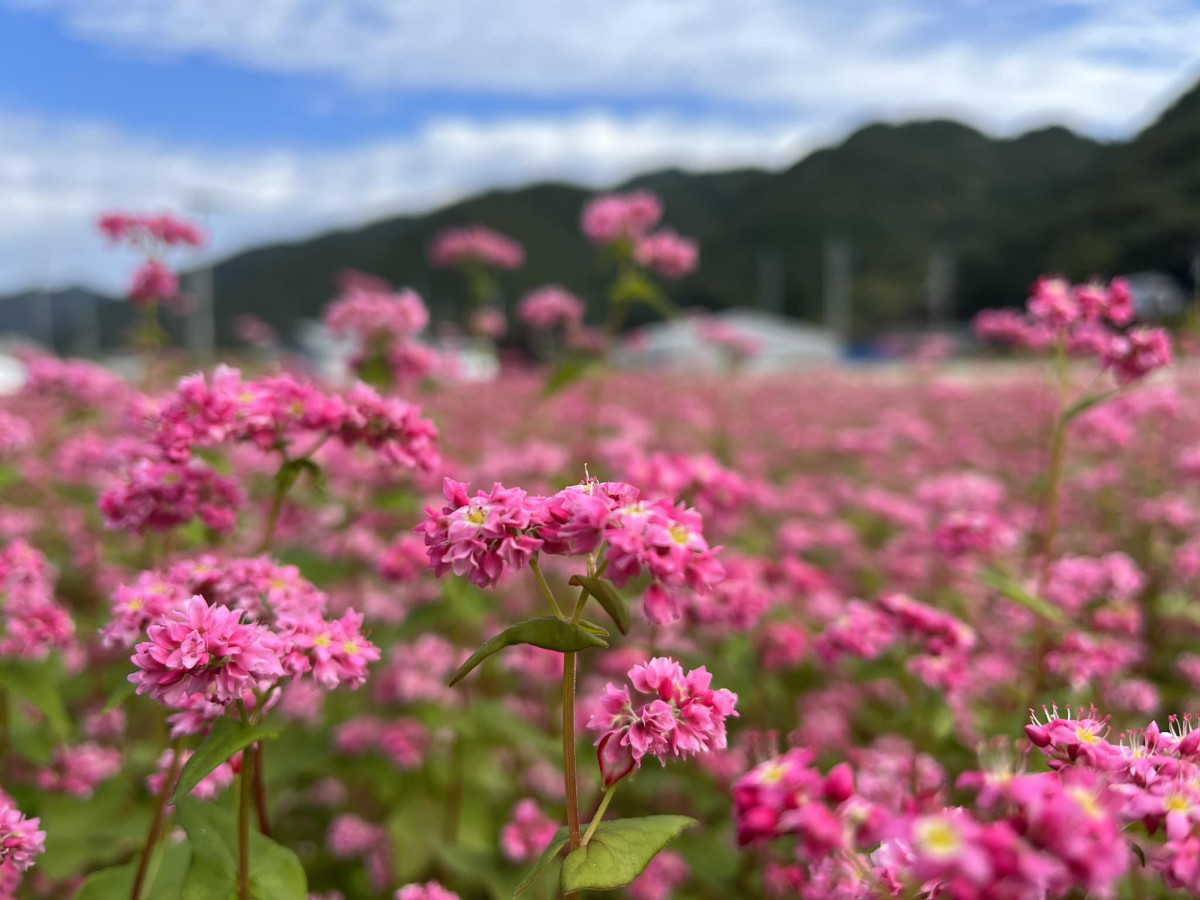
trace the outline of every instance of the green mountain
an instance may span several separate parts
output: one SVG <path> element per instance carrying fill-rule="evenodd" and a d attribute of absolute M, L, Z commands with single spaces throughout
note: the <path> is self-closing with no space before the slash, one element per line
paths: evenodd
<path fill-rule="evenodd" d="M 653 172 L 616 187 L 653 189 L 664 199 L 667 224 L 701 241 L 701 268 L 696 274 L 668 287 L 679 304 L 717 308 L 758 303 L 760 273 L 770 260 L 787 314 L 815 321 L 821 318 L 824 247 L 830 239 L 851 242 L 854 331 L 865 336 L 894 325 L 926 321 L 925 290 L 931 254 L 938 251 L 954 259 L 956 315 L 965 319 L 983 306 L 1020 304 L 1025 287 L 1042 271 L 1059 271 L 1076 278 L 1156 268 L 1185 277 L 1200 228 L 1200 85 L 1167 109 L 1157 121 L 1127 143 L 1100 143 L 1055 126 L 1010 139 L 994 139 L 964 125 L 943 120 L 871 125 L 781 171 Z M 498 280 L 509 300 L 540 284 L 560 282 L 590 301 L 597 315 L 609 276 L 577 229 L 580 210 L 592 191 L 562 183 L 544 183 L 513 190 L 491 191 L 423 215 L 397 217 L 303 241 L 248 250 L 216 265 L 214 276 L 219 341 L 232 342 L 231 322 L 238 313 L 256 313 L 290 336 L 298 319 L 316 318 L 334 293 L 336 275 L 344 268 L 360 269 L 419 290 L 438 319 L 457 314 L 462 287 L 454 273 L 430 270 L 424 254 L 431 237 L 446 226 L 480 222 L 518 239 L 528 251 L 527 266 Z"/>

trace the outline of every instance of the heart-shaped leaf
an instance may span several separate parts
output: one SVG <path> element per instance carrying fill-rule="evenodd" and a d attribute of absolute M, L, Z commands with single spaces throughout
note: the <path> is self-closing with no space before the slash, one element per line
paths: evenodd
<path fill-rule="evenodd" d="M 458 670 L 448 683 L 453 686 L 487 658 L 508 646 L 527 644 L 560 652 L 577 652 L 588 649 L 608 647 L 607 641 L 577 624 L 573 624 L 553 616 L 547 616 L 524 621 L 511 626 L 482 645 Z"/>
<path fill-rule="evenodd" d="M 179 821 L 187 834 L 193 850 L 191 863 L 181 896 L 183 900 L 228 900 L 235 892 L 237 877 L 237 857 L 236 824 L 232 812 L 211 804 L 184 798 L 177 807 Z M 249 836 L 249 878 L 252 897 L 256 900 L 307 900 L 307 880 L 302 864 L 293 852 L 253 830 Z"/>
<path fill-rule="evenodd" d="M 595 598 L 617 626 L 618 630 L 623 634 L 628 634 L 631 622 L 630 613 L 626 601 L 611 582 L 606 579 L 598 577 L 575 575 L 569 580 L 569 584 L 585 588 L 590 595 Z"/>
<path fill-rule="evenodd" d="M 685 829 L 699 823 L 690 817 L 670 815 L 602 821 L 588 844 L 569 853 L 563 864 L 561 882 L 563 893 L 571 893 L 587 890 L 613 890 L 630 884 L 665 846 Z"/>
<path fill-rule="evenodd" d="M 568 843 L 569 839 L 569 833 L 567 827 L 561 827 L 550 843 L 541 855 L 533 868 L 515 889 L 513 893 L 514 898 L 518 897 L 534 883 L 543 871 Z"/>

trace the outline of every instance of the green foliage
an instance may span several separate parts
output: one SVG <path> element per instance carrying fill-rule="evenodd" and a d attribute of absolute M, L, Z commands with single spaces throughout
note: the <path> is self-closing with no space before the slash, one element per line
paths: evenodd
<path fill-rule="evenodd" d="M 568 828 L 562 827 L 555 835 L 553 839 L 538 859 L 533 868 L 514 889 L 513 898 L 518 897 L 533 885 L 543 871 L 559 854 L 569 841 Z"/>
<path fill-rule="evenodd" d="M 451 687 L 457 683 L 487 658 L 507 647 L 519 644 L 527 644 L 542 648 L 566 653 L 607 647 L 608 643 L 600 636 L 579 625 L 572 624 L 553 616 L 548 616 L 528 620 L 511 626 L 482 645 L 471 656 L 457 671 L 450 680 Z"/>
<path fill-rule="evenodd" d="M 213 804 L 184 799 L 178 805 L 178 818 L 192 845 L 192 857 L 181 895 L 182 900 L 228 900 L 237 883 L 237 851 L 236 826 L 232 813 Z M 307 879 L 299 859 L 288 849 L 252 830 L 250 834 L 250 866 L 249 877 L 252 897 L 256 900 L 307 900 Z"/>
<path fill-rule="evenodd" d="M 142 900 L 176 900 L 180 897 L 191 860 L 191 846 L 186 840 L 159 849 L 151 858 L 143 885 Z M 89 876 L 72 900 L 127 900 L 131 896 L 139 862 L 135 861 L 124 865 L 98 871 Z"/>
<path fill-rule="evenodd" d="M 622 634 L 628 634 L 631 622 L 627 603 L 610 580 L 597 577 L 575 575 L 570 579 L 569 584 L 585 588 L 591 597 L 595 598 L 605 611 L 612 619 Z"/>
<path fill-rule="evenodd" d="M 42 662 L 16 661 L 8 660 L 0 664 L 0 687 L 14 695 L 29 702 L 42 713 L 59 739 L 65 741 L 70 733 L 70 722 L 61 694 L 61 670 L 57 662 L 50 660 Z"/>
<path fill-rule="evenodd" d="M 662 849 L 685 829 L 698 824 L 696 820 L 685 816 L 659 815 L 640 818 L 620 819 L 601 823 L 588 844 L 568 854 L 562 866 L 562 888 L 565 893 L 587 890 L 611 890 L 630 884 Z"/>
<path fill-rule="evenodd" d="M 171 797 L 171 804 L 176 803 L 200 783 L 202 779 L 235 754 L 254 743 L 276 738 L 278 734 L 274 729 L 264 724 L 246 724 L 229 716 L 225 716 L 216 720 L 208 733 L 182 769 Z"/>

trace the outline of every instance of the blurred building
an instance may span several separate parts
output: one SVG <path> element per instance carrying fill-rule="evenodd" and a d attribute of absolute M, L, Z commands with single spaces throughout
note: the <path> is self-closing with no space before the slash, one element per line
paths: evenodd
<path fill-rule="evenodd" d="M 618 366 L 637 368 L 720 369 L 735 359 L 751 371 L 780 371 L 799 367 L 833 363 L 841 357 L 841 342 L 831 329 L 805 325 L 773 313 L 751 308 L 735 308 L 711 315 L 683 317 L 648 325 L 627 336 L 614 352 L 613 359 Z"/>

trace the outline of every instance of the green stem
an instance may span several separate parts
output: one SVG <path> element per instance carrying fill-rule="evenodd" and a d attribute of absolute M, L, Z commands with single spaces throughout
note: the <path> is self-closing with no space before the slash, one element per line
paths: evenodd
<path fill-rule="evenodd" d="M 551 606 L 556 617 L 560 619 L 566 619 L 543 574 L 538 561 L 538 557 L 535 554 L 530 560 L 530 566 L 544 595 Z"/>
<path fill-rule="evenodd" d="M 576 652 L 563 653 L 563 676 L 562 729 L 564 780 L 570 850 L 574 851 L 581 846 L 581 836 L 579 815 L 575 741 L 575 698 L 576 676 Z M 577 895 L 568 893 L 567 900 Z"/>
<path fill-rule="evenodd" d="M 617 785 L 616 784 L 605 788 L 600 804 L 587 829 L 582 838 L 581 846 L 587 846 L 603 818 L 614 793 Z"/>
<path fill-rule="evenodd" d="M 167 775 L 155 799 L 155 808 L 150 828 L 138 864 L 131 895 L 132 900 L 140 900 L 151 857 L 158 843 L 165 818 L 165 812 L 168 798 L 173 790 L 183 762 L 182 738 L 175 740 L 172 750 L 173 756 Z"/>
<path fill-rule="evenodd" d="M 1059 395 L 1053 430 L 1047 479 L 1041 554 L 1037 584 L 1038 597 L 1044 596 L 1048 581 L 1059 523 L 1060 507 L 1060 486 L 1065 455 L 1066 435 L 1066 425 L 1063 415 L 1067 406 L 1069 387 L 1069 374 L 1067 368 L 1065 346 L 1060 338 L 1055 351 L 1055 369 Z M 1035 644 L 1030 696 L 1028 706 L 1032 708 L 1043 687 L 1045 675 L 1045 657 L 1048 647 L 1048 637 L 1045 631 L 1040 631 Z"/>
<path fill-rule="evenodd" d="M 258 547 L 257 553 L 265 553 L 271 548 L 287 488 L 283 483 L 277 482 L 263 536 Z"/>
<path fill-rule="evenodd" d="M 266 838 L 271 836 L 265 790 L 263 757 L 264 745 L 260 742 L 254 745 L 253 752 L 254 761 L 253 774 L 254 799 L 257 815 L 259 830 Z"/>
<path fill-rule="evenodd" d="M 238 828 L 238 900 L 251 900 L 249 881 L 249 832 L 250 810 L 253 800 L 253 767 L 254 757 L 252 753 L 244 752 L 242 758 L 242 769 L 240 775 L 237 828 Z"/>
<path fill-rule="evenodd" d="M 449 846 L 457 845 L 463 797 L 464 762 L 463 757 L 462 736 L 455 732 L 451 752 L 451 761 L 450 784 L 446 793 L 443 827 L 443 838 Z"/>

